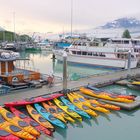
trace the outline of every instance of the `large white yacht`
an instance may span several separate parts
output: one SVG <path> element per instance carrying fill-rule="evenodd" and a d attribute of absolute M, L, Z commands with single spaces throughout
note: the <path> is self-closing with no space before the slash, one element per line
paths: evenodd
<path fill-rule="evenodd" d="M 87 65 L 91 65 L 101 67 L 113 68 L 126 69 L 129 67 L 128 60 L 129 56 L 130 57 L 129 62 L 130 60 L 130 67 L 133 68 L 137 67 L 138 61 L 138 57 L 137 59 L 138 53 L 134 52 L 134 48 L 132 47 L 127 47 L 109 46 L 110 45 L 103 46 L 101 43 L 101 45 L 98 43 L 94 41 L 81 41 L 81 40 L 73 43 L 70 47 L 66 48 L 63 50 L 54 50 L 53 52 L 55 56 L 59 61 L 63 61 L 63 57 L 62 56 L 64 52 L 65 51 L 66 51 L 68 56 L 67 58 L 68 62 L 77 63 Z"/>

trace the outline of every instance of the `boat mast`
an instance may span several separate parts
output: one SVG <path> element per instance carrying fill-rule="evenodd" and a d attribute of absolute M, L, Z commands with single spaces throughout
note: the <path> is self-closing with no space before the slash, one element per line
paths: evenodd
<path fill-rule="evenodd" d="M 13 12 L 13 21 L 14 33 L 14 43 L 16 38 L 15 29 L 15 12 Z"/>
<path fill-rule="evenodd" d="M 72 43 L 72 38 L 73 26 L 73 0 L 71 0 L 71 41 Z"/>

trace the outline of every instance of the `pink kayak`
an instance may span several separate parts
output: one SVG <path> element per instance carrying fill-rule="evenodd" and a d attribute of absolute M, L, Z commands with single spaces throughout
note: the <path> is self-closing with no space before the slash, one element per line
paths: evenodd
<path fill-rule="evenodd" d="M 52 94 L 40 96 L 38 97 L 26 98 L 26 99 L 14 102 L 11 102 L 5 103 L 5 106 L 9 107 L 12 106 L 18 106 L 32 104 L 36 103 L 41 102 L 52 100 L 52 99 L 57 98 L 61 96 L 63 96 L 63 94 L 57 93 L 56 94 Z"/>

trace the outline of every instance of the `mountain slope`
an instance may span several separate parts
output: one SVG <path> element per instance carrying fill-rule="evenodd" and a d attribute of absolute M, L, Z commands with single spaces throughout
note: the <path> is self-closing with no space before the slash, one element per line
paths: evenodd
<path fill-rule="evenodd" d="M 104 25 L 99 27 L 101 29 L 109 29 L 124 28 L 140 28 L 140 20 L 139 20 L 135 18 L 128 18 L 124 17 L 126 18 L 120 18 L 115 20 L 111 22 L 109 22 Z"/>

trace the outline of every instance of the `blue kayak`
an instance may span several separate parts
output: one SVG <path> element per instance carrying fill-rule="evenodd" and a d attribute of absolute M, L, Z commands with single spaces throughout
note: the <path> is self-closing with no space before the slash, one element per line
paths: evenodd
<path fill-rule="evenodd" d="M 62 122 L 56 118 L 41 106 L 38 104 L 34 104 L 34 105 L 36 109 L 42 116 L 53 124 L 62 128 L 66 128 L 66 125 Z"/>
<path fill-rule="evenodd" d="M 80 115 L 81 115 L 86 118 L 90 119 L 92 117 L 90 116 L 85 112 L 80 109 L 71 103 L 70 101 L 63 97 L 60 97 L 60 98 L 64 104 L 70 108 L 70 109 L 74 111 Z"/>

